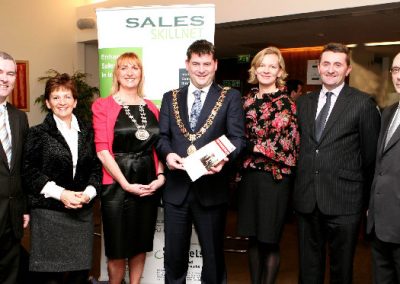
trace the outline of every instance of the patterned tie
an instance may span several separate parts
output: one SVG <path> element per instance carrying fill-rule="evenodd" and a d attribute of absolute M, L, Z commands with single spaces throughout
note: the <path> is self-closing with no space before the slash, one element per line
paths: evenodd
<path fill-rule="evenodd" d="M 192 130 L 193 132 L 197 124 L 198 118 L 199 118 L 202 106 L 201 97 L 201 90 L 195 90 L 193 93 L 195 97 L 195 99 L 192 106 L 190 116 L 190 121 L 189 119 L 191 131 Z"/>
<path fill-rule="evenodd" d="M 7 129 L 6 116 L 5 111 L 6 113 L 6 108 L 5 106 L 0 108 L 0 140 L 2 144 L 4 150 L 6 154 L 8 162 L 9 167 L 10 165 L 12 152 L 11 143 Z"/>
<path fill-rule="evenodd" d="M 399 113 L 400 111 L 398 106 L 394 115 L 391 123 L 388 130 L 385 142 L 385 148 L 386 148 L 388 143 L 396 130 L 398 127 L 400 123 L 400 117 Z"/>
<path fill-rule="evenodd" d="M 332 92 L 328 92 L 324 95 L 326 95 L 326 102 L 317 117 L 315 124 L 315 136 L 317 141 L 319 141 L 323 131 L 326 124 L 327 119 L 331 103 L 331 97 L 333 94 Z"/>

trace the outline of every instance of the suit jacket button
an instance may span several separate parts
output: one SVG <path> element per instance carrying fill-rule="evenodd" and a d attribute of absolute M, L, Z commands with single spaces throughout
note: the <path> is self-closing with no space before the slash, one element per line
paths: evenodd
<path fill-rule="evenodd" d="M 315 174 L 319 174 L 319 171 L 317 170 L 316 169 Z"/>

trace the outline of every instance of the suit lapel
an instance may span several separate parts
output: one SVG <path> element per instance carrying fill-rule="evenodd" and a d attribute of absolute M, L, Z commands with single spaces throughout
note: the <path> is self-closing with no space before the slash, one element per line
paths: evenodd
<path fill-rule="evenodd" d="M 324 137 L 329 131 L 335 123 L 338 118 L 340 118 L 343 112 L 349 105 L 348 100 L 351 98 L 349 92 L 347 85 L 344 85 L 344 86 L 339 95 L 331 112 L 329 116 L 324 129 L 321 136 L 320 141 L 321 142 L 324 138 Z"/>
<path fill-rule="evenodd" d="M 188 86 L 184 87 L 185 88 L 180 89 L 177 95 L 178 107 L 180 116 L 186 128 L 189 132 L 191 131 L 190 128 L 189 119 L 187 102 L 188 94 Z"/>
<path fill-rule="evenodd" d="M 67 142 L 61 133 L 58 129 L 52 113 L 49 113 L 45 119 L 45 121 L 49 128 L 49 134 L 55 139 L 66 149 L 69 154 L 69 157 L 72 163 L 72 154 Z"/>
<path fill-rule="evenodd" d="M 202 127 L 206 121 L 209 115 L 220 95 L 219 88 L 214 84 L 212 84 L 207 95 L 201 110 L 199 118 L 195 129 L 196 131 Z"/>
<path fill-rule="evenodd" d="M 87 139 L 88 131 L 82 124 L 78 122 L 79 124 L 80 131 L 78 131 L 78 158 L 76 168 L 76 172 L 78 172 L 78 168 L 80 164 L 81 160 L 81 157 L 85 156 L 83 154 L 87 149 L 84 148 L 87 147 L 88 143 L 85 143 L 86 139 Z M 71 154 L 72 156 L 72 153 Z"/>
<path fill-rule="evenodd" d="M 398 105 L 398 103 L 393 105 L 389 108 L 391 108 L 389 112 L 388 118 L 385 122 L 384 131 L 385 131 L 384 136 L 381 143 L 382 145 L 382 153 L 384 154 L 399 141 L 400 137 L 400 127 L 397 127 L 397 128 L 388 142 L 387 147 L 383 146 L 385 145 L 386 138 L 390 124 L 395 113 Z"/>
<path fill-rule="evenodd" d="M 310 100 L 307 106 L 306 114 L 307 116 L 305 121 L 309 122 L 308 123 L 308 130 L 313 139 L 316 140 L 315 137 L 315 120 L 317 108 L 318 104 L 319 92 L 314 92 L 316 93 L 311 93 L 308 99 Z"/>

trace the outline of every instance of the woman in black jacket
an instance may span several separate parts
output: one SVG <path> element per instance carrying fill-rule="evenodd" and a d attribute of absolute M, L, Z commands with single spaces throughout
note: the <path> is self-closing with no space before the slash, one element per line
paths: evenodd
<path fill-rule="evenodd" d="M 45 91 L 45 98 L 47 107 L 50 111 L 43 123 L 30 129 L 25 143 L 23 167 L 25 188 L 28 192 L 31 209 L 31 253 L 29 267 L 34 276 L 33 283 L 87 283 L 92 261 L 93 233 L 93 218 L 92 201 L 100 187 L 101 179 L 101 165 L 97 158 L 94 146 L 92 127 L 76 118 L 73 111 L 77 103 L 77 92 L 73 81 L 68 74 L 61 74 L 47 80 Z"/>

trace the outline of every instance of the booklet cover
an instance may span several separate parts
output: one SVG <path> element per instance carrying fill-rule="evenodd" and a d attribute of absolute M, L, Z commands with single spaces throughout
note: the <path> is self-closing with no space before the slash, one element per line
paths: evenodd
<path fill-rule="evenodd" d="M 215 166 L 237 148 L 230 141 L 224 134 L 222 136 L 211 142 L 206 145 L 184 159 L 183 165 L 186 171 L 190 177 L 192 181 L 196 180 L 207 173 L 211 167 Z"/>

